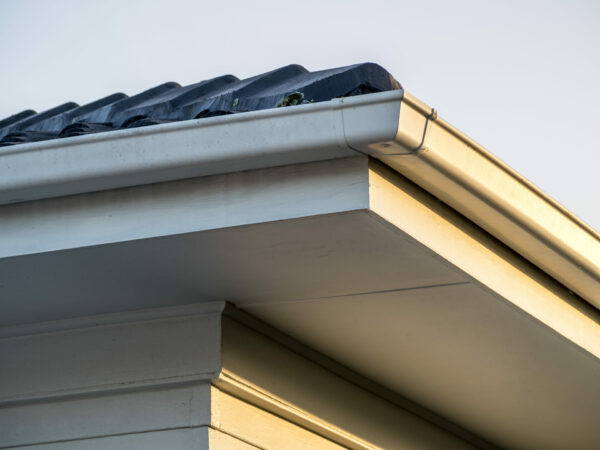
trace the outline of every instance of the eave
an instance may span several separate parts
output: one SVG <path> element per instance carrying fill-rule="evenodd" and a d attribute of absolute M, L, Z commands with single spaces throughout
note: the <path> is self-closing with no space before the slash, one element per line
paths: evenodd
<path fill-rule="evenodd" d="M 600 239 L 597 233 L 487 151 L 437 116 L 434 110 L 401 90 L 341 99 L 289 108 L 251 112 L 238 115 L 196 120 L 39 143 L 26 144 L 0 151 L 0 204 L 20 202 L 215 174 L 354 156 L 357 151 L 377 158 L 448 204 L 594 305 L 600 308 Z"/>
<path fill-rule="evenodd" d="M 57 320 L 123 311 L 227 300 L 366 376 L 497 444 L 546 449 L 573 441 L 573 430 L 580 444 L 598 442 L 595 418 L 599 412 L 600 332 L 597 302 L 598 239 L 594 232 L 444 122 L 416 100 L 398 91 L 286 108 L 13 147 L 0 153 L 1 184 L 0 287 L 4 339 L 56 330 Z"/>

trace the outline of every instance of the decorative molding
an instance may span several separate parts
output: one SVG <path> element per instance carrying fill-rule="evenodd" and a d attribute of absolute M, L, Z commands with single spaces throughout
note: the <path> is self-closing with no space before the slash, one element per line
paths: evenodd
<path fill-rule="evenodd" d="M 90 318 L 76 319 L 11 329 L 11 337 L 0 338 L 0 405 L 45 402 L 54 399 L 106 394 L 195 382 L 208 381 L 217 376 L 221 367 L 221 314 L 223 302 L 180 307 L 112 314 Z"/>
<path fill-rule="evenodd" d="M 2 339 L 51 333 L 71 330 L 115 325 L 126 323 L 135 323 L 191 316 L 211 314 L 220 314 L 225 307 L 225 302 L 205 302 L 171 307 L 167 307 L 120 312 L 68 319 L 20 325 L 0 327 L 0 339 Z"/>
<path fill-rule="evenodd" d="M 223 368 L 217 379 L 213 380 L 213 386 L 231 395 L 279 416 L 293 423 L 303 427 L 350 449 L 363 450 L 368 450 L 380 448 L 372 445 L 365 441 L 305 411 L 245 380 Z"/>

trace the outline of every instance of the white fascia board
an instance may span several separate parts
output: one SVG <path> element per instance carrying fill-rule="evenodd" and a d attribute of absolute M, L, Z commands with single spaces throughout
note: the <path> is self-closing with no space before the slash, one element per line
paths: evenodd
<path fill-rule="evenodd" d="M 0 151 L 0 204 L 16 202 L 245 170 L 347 157 L 363 153 L 379 159 L 445 202 L 554 277 L 596 307 L 600 307 L 600 238 L 597 233 L 483 148 L 438 117 L 434 110 L 404 91 L 400 90 L 333 100 L 326 102 L 141 128 L 18 146 Z"/>
<path fill-rule="evenodd" d="M 354 152 L 355 157 L 237 172 L 70 196 L 0 206 L 0 259 L 56 251 L 220 229 L 274 221 L 368 209 L 369 205 L 368 157 Z"/>

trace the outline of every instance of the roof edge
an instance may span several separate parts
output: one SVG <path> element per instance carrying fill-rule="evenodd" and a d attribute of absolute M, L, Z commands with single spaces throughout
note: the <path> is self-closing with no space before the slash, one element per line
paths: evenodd
<path fill-rule="evenodd" d="M 255 169 L 356 156 L 356 152 L 348 147 L 344 140 L 343 125 L 338 106 L 339 100 L 185 121 L 18 145 L 0 149 L 0 205 L 169 181 Z"/>
<path fill-rule="evenodd" d="M 406 92 L 401 101 L 396 136 L 389 141 L 365 143 L 353 140 L 349 141 L 349 146 L 377 158 L 449 205 L 549 274 L 596 307 L 600 309 L 600 236 L 594 230 L 508 166 L 458 130 L 437 116 L 436 111 Z M 361 119 L 353 117 L 353 122 Z"/>
<path fill-rule="evenodd" d="M 324 102 L 110 132 L 21 145 L 0 151 L 0 204 L 4 204 L 217 174 L 355 156 L 359 152 L 377 158 L 449 205 L 545 271 L 596 307 L 600 309 L 600 236 L 558 203 L 462 133 L 437 116 L 436 111 L 403 90 L 396 90 L 336 99 Z"/>

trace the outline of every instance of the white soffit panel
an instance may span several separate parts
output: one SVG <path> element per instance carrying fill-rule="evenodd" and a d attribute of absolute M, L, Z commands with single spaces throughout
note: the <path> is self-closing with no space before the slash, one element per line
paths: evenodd
<path fill-rule="evenodd" d="M 466 283 L 464 276 L 407 237 L 396 235 L 364 210 L 324 215 L 126 242 L 55 252 L 30 255 L 0 260 L 0 273 L 2 277 L 0 315 L 2 323 L 8 325 L 153 307 L 222 300 L 238 304 L 264 302 L 292 301 L 385 290 L 410 289 L 432 285 Z"/>
<path fill-rule="evenodd" d="M 593 448 L 600 439 L 597 417 L 600 413 L 600 361 L 549 329 L 477 286 L 469 284 L 386 293 L 369 294 L 300 302 L 247 306 L 246 310 L 339 362 L 503 447 L 536 449 Z"/>

